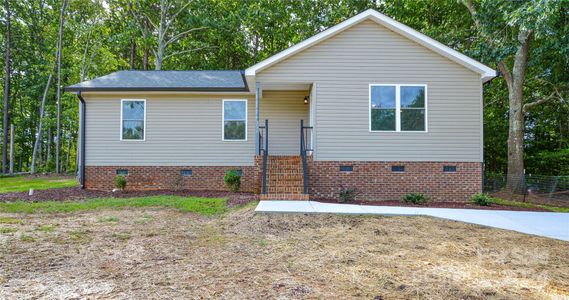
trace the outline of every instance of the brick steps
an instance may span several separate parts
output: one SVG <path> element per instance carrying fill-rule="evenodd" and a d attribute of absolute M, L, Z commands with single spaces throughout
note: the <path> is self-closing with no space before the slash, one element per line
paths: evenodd
<path fill-rule="evenodd" d="M 269 156 L 267 163 L 267 194 L 262 194 L 260 197 L 261 200 L 309 200 L 309 195 L 304 194 L 303 181 L 303 170 L 300 156 Z"/>
<path fill-rule="evenodd" d="M 307 194 L 298 194 L 294 193 L 296 194 L 261 194 L 260 196 L 260 200 L 290 200 L 295 201 L 293 200 L 300 201 L 308 201 L 309 199 L 309 195 Z"/>

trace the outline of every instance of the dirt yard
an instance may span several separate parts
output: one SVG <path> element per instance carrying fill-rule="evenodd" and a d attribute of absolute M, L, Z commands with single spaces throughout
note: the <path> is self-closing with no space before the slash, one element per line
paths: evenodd
<path fill-rule="evenodd" d="M 162 208 L 138 208 L 65 214 L 0 214 L 0 299 L 34 298 L 136 298 L 184 298 L 265 299 L 269 298 L 372 299 L 414 298 L 445 299 L 540 299 L 569 297 L 569 243 L 506 231 L 423 217 L 368 217 L 313 215 L 275 215 L 255 214 L 251 205 L 219 216 L 209 217 Z"/>

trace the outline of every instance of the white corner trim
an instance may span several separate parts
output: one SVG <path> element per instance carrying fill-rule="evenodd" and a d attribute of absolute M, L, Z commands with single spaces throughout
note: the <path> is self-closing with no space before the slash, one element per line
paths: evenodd
<path fill-rule="evenodd" d="M 252 66 L 245 70 L 245 76 L 255 76 L 257 72 L 267 68 L 307 48 L 339 33 L 365 20 L 369 19 L 374 21 L 397 33 L 402 35 L 455 62 L 462 65 L 475 72 L 481 74 L 481 79 L 484 83 L 497 75 L 495 70 L 453 49 L 423 34 L 372 9 L 369 9 L 336 25 L 305 40 L 278 53 Z"/>

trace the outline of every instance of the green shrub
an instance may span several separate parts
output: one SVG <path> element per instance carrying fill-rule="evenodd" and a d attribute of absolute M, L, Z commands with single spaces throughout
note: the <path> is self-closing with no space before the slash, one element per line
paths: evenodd
<path fill-rule="evenodd" d="M 405 194 L 402 199 L 404 203 L 410 203 L 418 205 L 422 205 L 427 203 L 430 199 L 429 197 L 423 194 L 419 193 L 412 193 L 408 194 Z"/>
<path fill-rule="evenodd" d="M 238 192 L 240 188 L 241 182 L 241 176 L 238 172 L 237 170 L 231 170 L 227 171 L 224 177 L 224 181 L 226 186 L 233 192 Z"/>
<path fill-rule="evenodd" d="M 492 198 L 486 194 L 482 193 L 477 193 L 479 194 L 476 194 L 471 197 L 471 201 L 478 205 L 483 206 L 489 206 L 492 202 Z"/>
<path fill-rule="evenodd" d="M 344 203 L 352 202 L 356 199 L 357 195 L 357 189 L 353 187 L 348 187 L 350 188 L 342 188 L 339 193 L 339 201 L 337 202 Z"/>
<path fill-rule="evenodd" d="M 125 176 L 119 175 L 115 177 L 115 187 L 118 189 L 123 190 L 125 189 L 127 184 L 127 180 L 126 180 Z"/>

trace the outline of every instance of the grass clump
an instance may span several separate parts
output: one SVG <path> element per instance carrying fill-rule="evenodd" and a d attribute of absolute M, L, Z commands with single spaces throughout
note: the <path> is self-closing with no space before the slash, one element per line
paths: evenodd
<path fill-rule="evenodd" d="M 537 204 L 525 202 L 520 202 L 507 200 L 499 198 L 491 198 L 493 203 L 500 205 L 507 206 L 525 208 L 529 208 L 531 209 L 536 208 L 543 209 L 554 212 L 560 212 L 569 213 L 569 208 L 565 207 L 559 207 L 542 204 Z"/>
<path fill-rule="evenodd" d="M 423 194 L 419 193 L 408 193 L 410 194 L 405 194 L 402 199 L 404 203 L 409 203 L 417 205 L 423 205 L 427 203 L 430 199 L 429 197 Z"/>
<path fill-rule="evenodd" d="M 99 219 L 100 222 L 118 222 L 119 220 L 119 218 L 115 216 L 105 216 Z"/>
<path fill-rule="evenodd" d="M 22 192 L 27 191 L 31 188 L 35 190 L 41 190 L 54 188 L 73 187 L 78 185 L 77 180 L 73 178 L 59 177 L 40 177 L 36 178 L 23 176 L 15 176 L 13 177 L 8 177 L 0 178 L 0 193 L 18 192 Z"/>
<path fill-rule="evenodd" d="M 53 232 L 55 230 L 56 226 L 57 225 L 50 224 L 46 224 L 48 225 L 43 225 L 37 228 L 38 231 L 47 232 Z"/>
<path fill-rule="evenodd" d="M 13 213 L 64 213 L 82 211 L 86 211 L 109 208 L 111 209 L 131 207 L 164 207 L 175 208 L 182 212 L 193 212 L 208 216 L 224 212 L 226 208 L 226 200 L 222 198 L 204 198 L 173 196 L 152 196 L 148 197 L 120 198 L 98 198 L 85 201 L 67 201 L 63 202 L 59 201 L 29 202 L 22 201 L 7 203 L 0 203 L 0 212 Z"/>
<path fill-rule="evenodd" d="M 492 198 L 488 195 L 483 193 L 479 193 L 477 194 L 476 194 L 471 197 L 471 201 L 478 205 L 483 206 L 489 206 L 492 202 Z"/>
<path fill-rule="evenodd" d="M 17 231 L 17 229 L 16 228 L 6 227 L 0 227 L 0 233 L 3 234 L 12 233 Z"/>
<path fill-rule="evenodd" d="M 8 217 L 0 217 L 0 224 L 20 224 L 20 225 L 24 223 L 22 220 L 16 218 Z"/>

